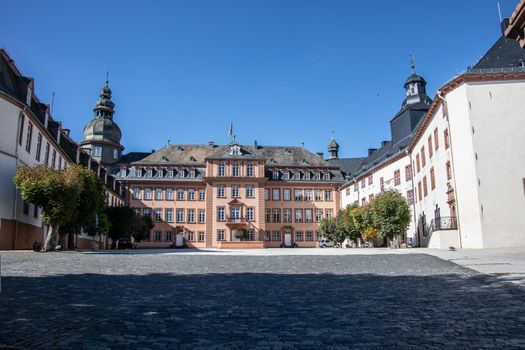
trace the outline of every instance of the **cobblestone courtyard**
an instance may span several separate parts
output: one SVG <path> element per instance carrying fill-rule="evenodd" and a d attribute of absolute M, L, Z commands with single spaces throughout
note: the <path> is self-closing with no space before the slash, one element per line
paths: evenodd
<path fill-rule="evenodd" d="M 182 348 L 306 348 L 310 349 L 327 348 L 525 348 L 525 289 L 424 254 L 393 255 L 297 256 L 202 255 L 185 253 L 167 254 L 156 251 L 90 253 L 69 252 L 40 254 L 25 252 L 2 252 L 2 292 L 0 296 L 0 348 Z"/>

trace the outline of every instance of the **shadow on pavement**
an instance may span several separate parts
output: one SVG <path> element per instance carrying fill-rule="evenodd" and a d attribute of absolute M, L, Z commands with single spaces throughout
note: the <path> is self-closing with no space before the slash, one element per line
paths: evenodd
<path fill-rule="evenodd" d="M 519 348 L 525 346 L 525 295 L 522 288 L 501 282 L 484 275 L 469 276 L 458 274 L 427 276 L 390 276 L 370 274 L 335 275 L 329 274 L 282 274 L 266 273 L 164 274 L 131 275 L 74 274 L 44 277 L 3 277 L 3 291 L 0 295 L 0 346 L 71 348 L 97 348 L 101 347 L 122 348 L 162 347 L 177 348 L 182 345 L 207 347 L 217 345 L 227 348 L 273 347 L 279 345 L 292 348 L 421 348 L 426 347 L 447 348 Z"/>

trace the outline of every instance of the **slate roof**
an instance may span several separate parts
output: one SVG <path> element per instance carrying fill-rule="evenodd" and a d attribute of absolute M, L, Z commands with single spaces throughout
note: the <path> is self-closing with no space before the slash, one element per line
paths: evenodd
<path fill-rule="evenodd" d="M 507 68 L 518 68 L 520 61 L 525 63 L 525 50 L 522 49 L 517 41 L 508 38 L 502 35 L 496 42 L 485 54 L 479 61 L 478 63 L 469 69 L 469 71 L 476 70 L 485 70 Z"/>
<path fill-rule="evenodd" d="M 348 158 L 332 159 L 326 160 L 331 164 L 339 168 L 343 174 L 344 178 L 352 178 L 355 174 L 359 172 L 363 165 L 366 161 L 367 157 L 358 157 L 354 158 Z"/>
<path fill-rule="evenodd" d="M 119 163 L 128 164 L 139 161 L 145 158 L 153 153 L 154 152 L 129 152 L 128 154 L 122 155 L 119 161 Z"/>
<path fill-rule="evenodd" d="M 255 159 L 264 160 L 268 166 L 285 167 L 335 167 L 317 155 L 301 147 L 271 146 L 245 146 L 241 145 L 241 155 L 230 155 L 230 149 L 231 145 L 213 145 L 172 144 L 164 147 L 135 163 L 147 165 L 147 164 L 156 165 L 168 164 L 177 165 L 204 165 L 206 159 Z"/>

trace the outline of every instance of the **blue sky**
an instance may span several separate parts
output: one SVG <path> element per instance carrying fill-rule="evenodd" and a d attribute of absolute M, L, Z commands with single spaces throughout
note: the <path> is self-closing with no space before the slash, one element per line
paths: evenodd
<path fill-rule="evenodd" d="M 51 103 L 52 91 L 56 92 L 53 116 L 70 129 L 75 140 L 81 140 L 83 127 L 93 116 L 92 109 L 108 70 L 116 109 L 115 119 L 122 130 L 125 151 L 146 151 L 162 147 L 170 137 L 172 143 L 228 143 L 227 130 L 232 117 L 237 140 L 250 145 L 256 139 L 260 145 L 305 145 L 311 152 L 326 151 L 332 125 L 343 156 L 359 156 L 390 137 L 389 121 L 399 109 L 404 96 L 403 83 L 410 72 L 409 53 L 415 53 L 417 72 L 426 78 L 428 95 L 433 97 L 437 88 L 480 58 L 500 35 L 496 1 L 488 0 L 396 1 L 286 0 L 84 1 L 26 1 L 4 1 L 0 29 L 0 45 L 6 49 L 24 75 L 35 77 L 36 94 L 45 103 Z M 518 0 L 501 0 L 502 14 L 509 17 Z"/>

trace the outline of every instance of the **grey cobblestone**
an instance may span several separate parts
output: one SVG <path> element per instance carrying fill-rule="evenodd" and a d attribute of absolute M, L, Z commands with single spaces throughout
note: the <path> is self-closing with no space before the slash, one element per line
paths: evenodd
<path fill-rule="evenodd" d="M 160 254 L 152 250 L 129 254 L 125 252 L 90 254 L 70 252 L 40 254 L 24 252 L 3 252 L 3 291 L 0 295 L 0 347 L 31 348 L 137 349 L 156 348 L 183 349 L 308 349 L 387 348 L 420 349 L 525 348 L 525 289 L 492 278 L 435 257 L 421 254 L 338 256 L 277 256 Z"/>

